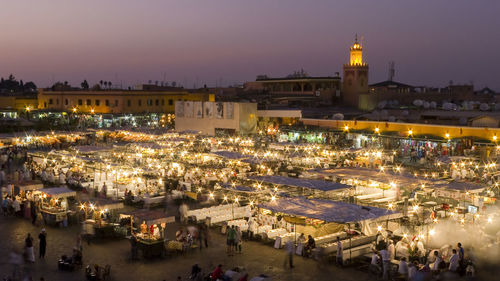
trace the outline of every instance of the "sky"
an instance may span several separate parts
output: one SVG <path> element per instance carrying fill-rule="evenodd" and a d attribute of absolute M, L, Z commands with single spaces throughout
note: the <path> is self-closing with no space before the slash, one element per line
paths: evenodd
<path fill-rule="evenodd" d="M 188 87 L 207 85 L 230 85 L 254 80 L 259 73 L 274 77 L 286 76 L 296 70 L 304 69 L 312 76 L 332 76 L 337 72 L 342 73 L 342 65 L 348 61 L 348 49 L 356 33 L 363 39 L 365 61 L 370 65 L 370 84 L 387 80 L 389 62 L 394 60 L 396 71 L 395 80 L 413 85 L 446 86 L 451 80 L 455 85 L 473 82 L 476 88 L 488 86 L 500 92 L 500 1 L 495 0 L 282 0 L 28 0 L 2 1 L 0 8 L 0 76 L 6 77 L 11 73 L 25 81 L 33 80 L 38 86 L 45 87 L 56 81 L 67 81 L 76 86 L 86 78 L 92 85 L 101 79 L 111 81 L 115 85 L 128 86 L 149 81 L 174 81 Z"/>

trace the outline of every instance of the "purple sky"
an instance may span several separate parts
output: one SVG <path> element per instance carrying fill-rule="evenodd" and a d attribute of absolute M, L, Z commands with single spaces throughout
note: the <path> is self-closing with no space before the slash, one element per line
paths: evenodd
<path fill-rule="evenodd" d="M 414 85 L 445 86 L 452 79 L 455 84 L 473 82 L 477 88 L 489 86 L 500 92 L 500 0 L 422 0 L 418 1 L 396 0 L 257 0 L 248 1 L 228 0 L 25 0 L 3 2 L 0 11 L 1 34 L 0 49 L 0 75 L 6 77 L 10 72 L 25 80 L 33 80 L 40 86 L 48 86 L 53 79 L 78 84 L 85 78 L 92 83 L 102 79 L 126 86 L 150 80 L 176 81 L 191 87 L 197 80 L 200 87 L 204 83 L 213 86 L 221 78 L 224 85 L 253 80 L 259 74 L 283 76 L 303 67 L 310 75 L 325 76 L 342 71 L 342 64 L 348 61 L 348 49 L 356 32 L 364 37 L 365 59 L 370 65 L 370 84 L 387 79 L 388 62 L 392 60 L 396 63 L 396 80 Z"/>

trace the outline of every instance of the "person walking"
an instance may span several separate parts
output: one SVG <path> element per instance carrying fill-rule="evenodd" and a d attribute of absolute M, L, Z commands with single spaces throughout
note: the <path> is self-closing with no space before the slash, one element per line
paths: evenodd
<path fill-rule="evenodd" d="M 47 242 L 46 241 L 47 234 L 46 233 L 45 228 L 42 228 L 41 232 L 38 237 L 39 241 L 39 258 L 43 258 L 45 257 L 46 249 Z"/>
<path fill-rule="evenodd" d="M 26 259 L 30 262 L 34 263 L 35 261 L 34 249 L 33 244 L 33 239 L 30 234 L 29 232 L 25 240 L 26 255 Z"/>
<path fill-rule="evenodd" d="M 285 244 L 286 256 L 284 263 L 285 268 L 286 266 L 287 261 L 288 261 L 290 268 L 294 268 L 293 261 L 293 256 L 295 251 L 294 247 L 294 243 L 290 240 Z"/>
<path fill-rule="evenodd" d="M 336 259 L 337 263 L 341 268 L 343 265 L 343 246 L 339 236 L 337 236 L 337 248 Z"/>
<path fill-rule="evenodd" d="M 242 251 L 242 233 L 239 227 L 237 226 L 236 225 L 235 234 L 235 251 L 237 251 L 240 255 Z"/>
<path fill-rule="evenodd" d="M 385 248 L 379 252 L 382 260 L 383 270 L 383 280 L 389 280 L 391 273 L 390 269 L 391 271 L 390 265 L 391 267 L 390 260 L 390 255 L 387 249 Z"/>
<path fill-rule="evenodd" d="M 233 226 L 227 229 L 227 252 L 229 256 L 233 255 L 234 253 L 234 249 L 236 232 L 233 224 Z"/>

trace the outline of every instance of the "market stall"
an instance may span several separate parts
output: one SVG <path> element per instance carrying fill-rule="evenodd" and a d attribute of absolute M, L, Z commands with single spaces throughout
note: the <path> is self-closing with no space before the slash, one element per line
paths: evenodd
<path fill-rule="evenodd" d="M 54 188 L 47 188 L 40 190 L 42 194 L 41 203 L 41 212 L 46 224 L 53 225 L 61 224 L 66 227 L 68 223 L 68 215 L 73 212 L 69 209 L 68 198 L 74 197 L 76 196 L 76 192 L 65 187 L 58 187 Z"/>
<path fill-rule="evenodd" d="M 165 234 L 166 224 L 175 222 L 175 217 L 171 216 L 167 216 L 164 212 L 152 210 L 139 210 L 120 215 L 121 219 L 129 219 L 131 231 L 136 238 L 138 243 L 137 244 L 138 248 L 143 254 L 144 258 L 150 258 L 156 256 L 163 256 L 166 254 L 165 245 Z M 132 227 L 135 223 L 136 228 Z"/>
<path fill-rule="evenodd" d="M 336 243 L 330 243 L 338 237 L 342 239 L 348 238 L 347 244 L 344 244 L 344 249 L 370 244 L 375 238 L 376 231 L 371 224 L 377 221 L 385 221 L 400 218 L 401 214 L 395 211 L 340 202 L 320 199 L 308 199 L 301 197 L 293 198 L 281 198 L 277 200 L 265 203 L 259 204 L 259 207 L 266 212 L 263 213 L 274 214 L 278 217 L 281 216 L 286 221 L 293 222 L 295 230 L 294 237 L 296 239 L 296 233 L 302 233 L 317 238 L 316 247 L 321 247 L 321 252 L 325 254 L 336 252 Z M 286 239 L 291 239 L 290 235 L 281 235 Z M 359 230 L 355 231 L 354 227 L 357 222 Z M 361 233 L 364 235 L 357 235 L 354 233 Z"/>
<path fill-rule="evenodd" d="M 103 238 L 119 236 L 125 237 L 128 232 L 120 231 L 119 224 L 115 222 L 115 215 L 117 210 L 123 209 L 124 206 L 122 202 L 114 201 L 106 199 L 96 198 L 94 199 L 85 201 L 80 204 L 80 209 L 84 214 L 84 221 L 83 225 L 84 229 L 84 233 L 92 235 L 97 238 Z"/>

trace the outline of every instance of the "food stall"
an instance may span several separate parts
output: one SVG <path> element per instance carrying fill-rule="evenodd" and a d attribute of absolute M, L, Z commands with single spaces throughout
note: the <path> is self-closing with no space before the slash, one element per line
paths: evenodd
<path fill-rule="evenodd" d="M 395 211 L 373 207 L 362 206 L 348 203 L 319 199 L 308 199 L 301 197 L 293 198 L 281 198 L 274 201 L 263 203 L 257 206 L 267 214 L 272 213 L 286 221 L 293 222 L 296 231 L 284 234 L 278 236 L 282 243 L 288 239 L 297 239 L 296 233 L 302 233 L 313 236 L 316 241 L 316 247 L 315 251 L 320 251 L 324 254 L 330 254 L 336 252 L 336 237 L 340 237 L 344 245 L 344 249 L 354 249 L 356 253 L 348 250 L 346 255 L 349 259 L 353 258 L 358 254 L 364 254 L 370 247 L 371 242 L 374 241 L 378 228 L 373 229 L 372 223 L 382 220 L 392 220 L 401 217 L 401 214 Z M 354 229 L 354 224 L 358 224 L 358 229 Z"/>
<path fill-rule="evenodd" d="M 121 214 L 119 218 L 123 219 L 130 218 L 130 223 L 131 231 L 137 240 L 137 246 L 145 258 L 150 258 L 155 256 L 159 256 L 163 257 L 166 253 L 165 244 L 165 234 L 166 224 L 175 222 L 175 216 L 167 216 L 164 212 L 153 210 L 146 210 L 142 209 L 128 213 Z M 135 222 L 136 228 L 133 227 Z"/>
<path fill-rule="evenodd" d="M 30 219 L 33 214 L 32 208 L 34 208 L 35 201 L 38 194 L 40 189 L 43 189 L 43 183 L 40 181 L 24 181 L 20 183 L 15 185 L 14 186 L 14 194 L 18 195 L 18 200 L 22 201 L 21 208 L 25 218 Z"/>
<path fill-rule="evenodd" d="M 76 192 L 65 187 L 57 187 L 53 188 L 46 188 L 40 190 L 42 194 L 41 199 L 41 212 L 46 224 L 51 225 L 55 225 L 62 224 L 63 226 L 67 226 L 68 220 L 68 214 L 73 213 L 69 209 L 68 198 L 76 196 Z"/>
<path fill-rule="evenodd" d="M 127 232 L 120 231 L 119 224 L 114 223 L 114 213 L 116 210 L 123 209 L 124 206 L 122 202 L 99 198 L 94 198 L 96 199 L 86 201 L 80 204 L 80 209 L 84 214 L 85 221 L 84 222 L 84 233 L 93 235 L 97 238 L 115 237 L 117 235 L 126 236 Z"/>

